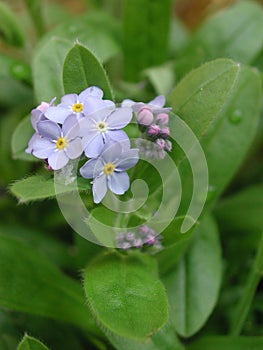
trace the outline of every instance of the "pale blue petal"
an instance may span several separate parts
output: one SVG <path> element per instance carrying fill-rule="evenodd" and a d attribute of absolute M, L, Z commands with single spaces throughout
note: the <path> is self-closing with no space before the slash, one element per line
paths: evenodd
<path fill-rule="evenodd" d="M 78 121 L 75 115 L 70 115 L 69 118 L 68 116 L 62 126 L 63 135 L 65 136 L 67 140 L 70 140 L 80 136 L 80 129 Z"/>
<path fill-rule="evenodd" d="M 149 102 L 149 105 L 155 107 L 160 108 L 164 106 L 165 102 L 165 97 L 162 95 L 157 96 L 156 98 Z"/>
<path fill-rule="evenodd" d="M 64 95 L 61 99 L 61 103 L 57 105 L 59 106 L 57 107 L 62 107 L 71 108 L 72 105 L 78 102 L 78 95 L 76 94 L 68 94 Z"/>
<path fill-rule="evenodd" d="M 32 110 L 31 115 L 31 123 L 35 131 L 37 131 L 37 127 L 36 126 L 39 121 L 41 121 L 43 114 L 39 109 L 36 108 Z"/>
<path fill-rule="evenodd" d="M 104 164 L 103 164 L 102 160 L 98 158 L 99 159 L 91 159 L 86 162 L 80 169 L 80 173 L 82 177 L 89 179 L 95 178 L 99 176 L 103 171 Z"/>
<path fill-rule="evenodd" d="M 89 116 L 98 111 L 104 110 L 105 108 L 107 115 L 110 113 L 111 109 L 111 103 L 110 106 L 108 102 L 96 97 L 92 96 L 87 96 L 84 100 L 83 112 L 85 116 Z"/>
<path fill-rule="evenodd" d="M 132 108 L 134 112 L 138 112 L 141 107 L 142 109 L 142 107 L 147 105 L 141 102 L 137 102 L 139 103 L 135 103 L 132 107 Z"/>
<path fill-rule="evenodd" d="M 69 115 L 72 114 L 72 110 L 69 108 L 62 107 L 56 106 L 51 106 L 45 111 L 45 115 L 49 120 L 62 124 Z"/>
<path fill-rule="evenodd" d="M 130 149 L 129 151 L 125 151 L 121 156 L 118 161 L 115 165 L 116 167 L 116 171 L 123 171 L 128 169 L 136 165 L 139 159 L 139 155 L 138 154 L 139 150 L 137 149 Z"/>
<path fill-rule="evenodd" d="M 91 139 L 89 140 L 85 147 L 85 155 L 89 158 L 96 158 L 101 152 L 104 146 L 103 138 L 102 137 L 101 132 Z"/>
<path fill-rule="evenodd" d="M 85 101 L 84 100 L 87 96 L 91 96 L 96 97 L 102 99 L 103 95 L 103 91 L 99 88 L 95 86 L 90 86 L 92 87 L 89 87 L 80 93 L 79 97 L 79 101 L 81 102 Z"/>
<path fill-rule="evenodd" d="M 116 173 L 118 172 L 113 172 L 112 175 L 108 176 L 108 186 L 110 190 L 114 193 L 119 195 L 123 194 L 129 189 L 130 183 L 129 177 L 127 173 L 126 172 Z"/>
<path fill-rule="evenodd" d="M 103 174 L 95 179 L 93 183 L 93 188 L 92 186 L 94 202 L 98 204 L 98 202 L 99 204 L 106 194 L 107 190 L 107 182 L 106 175 Z"/>
<path fill-rule="evenodd" d="M 88 136 L 84 136 L 82 139 L 82 144 L 84 150 L 90 142 L 92 142 L 93 139 L 99 135 L 98 131 L 96 130 L 92 130 L 94 131 L 91 131 L 85 134 Z"/>
<path fill-rule="evenodd" d="M 131 107 L 136 103 L 132 100 L 130 99 L 126 99 L 122 101 L 121 106 L 122 107 Z"/>
<path fill-rule="evenodd" d="M 44 120 L 46 121 L 39 121 L 41 122 L 37 123 L 37 127 L 38 131 L 41 136 L 50 140 L 57 140 L 60 136 L 61 138 L 61 128 L 56 123 L 49 120 Z"/>
<path fill-rule="evenodd" d="M 48 158 L 48 163 L 51 167 L 54 170 L 58 170 L 62 168 L 68 163 L 69 159 L 65 153 L 64 150 L 58 150 L 60 151 L 53 152 Z"/>
<path fill-rule="evenodd" d="M 117 142 L 112 141 L 108 141 L 110 142 L 107 142 L 101 152 L 101 157 L 104 161 L 106 163 L 113 162 L 121 156 L 122 150 L 121 144 Z"/>
<path fill-rule="evenodd" d="M 26 148 L 25 152 L 30 154 L 31 153 L 32 153 L 35 142 L 39 139 L 41 139 L 41 137 L 38 133 L 34 133 L 32 137 L 31 138 L 28 143 L 28 147 Z"/>
<path fill-rule="evenodd" d="M 46 159 L 47 158 L 55 151 L 56 147 L 54 143 L 53 143 L 49 140 L 42 138 L 36 138 L 33 145 L 32 146 L 32 154 L 38 158 L 42 159 Z"/>
<path fill-rule="evenodd" d="M 106 133 L 106 142 L 108 142 L 108 140 L 113 140 L 117 142 L 121 143 L 122 149 L 125 150 L 130 149 L 130 142 L 129 138 L 125 132 L 121 130 L 117 130 L 111 131 L 111 130 Z"/>
<path fill-rule="evenodd" d="M 67 147 L 65 148 L 65 152 L 68 157 L 68 158 L 72 159 L 76 159 L 77 158 L 81 155 L 83 151 L 82 142 L 80 138 L 76 138 L 68 143 Z"/>
<path fill-rule="evenodd" d="M 132 109 L 128 107 L 124 107 L 122 108 L 118 108 L 107 117 L 106 121 L 108 125 L 109 129 L 113 130 L 116 129 L 120 129 L 124 127 L 131 121 L 132 117 Z"/>
<path fill-rule="evenodd" d="M 84 117 L 78 121 L 79 123 L 80 132 L 80 136 L 83 137 L 90 135 L 90 133 L 98 133 L 98 129 L 97 131 L 95 124 L 96 126 L 97 121 L 93 119 L 90 117 Z"/>

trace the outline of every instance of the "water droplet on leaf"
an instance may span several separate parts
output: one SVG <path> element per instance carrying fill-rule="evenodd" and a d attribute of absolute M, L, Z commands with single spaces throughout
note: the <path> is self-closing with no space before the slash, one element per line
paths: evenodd
<path fill-rule="evenodd" d="M 239 124 L 242 120 L 242 112 L 240 110 L 236 110 L 232 115 L 230 115 L 229 119 L 232 124 Z"/>

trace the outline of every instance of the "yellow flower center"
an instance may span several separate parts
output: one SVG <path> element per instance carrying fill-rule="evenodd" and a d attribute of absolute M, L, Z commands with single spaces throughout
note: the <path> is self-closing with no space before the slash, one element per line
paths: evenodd
<path fill-rule="evenodd" d="M 96 125 L 97 130 L 101 132 L 106 132 L 107 130 L 107 124 L 104 122 L 98 122 Z"/>
<path fill-rule="evenodd" d="M 56 142 L 56 148 L 62 150 L 60 149 L 64 149 L 66 147 L 67 143 L 66 139 L 64 137 L 60 137 Z"/>
<path fill-rule="evenodd" d="M 112 163 L 107 163 L 104 167 L 104 174 L 109 175 L 113 173 L 115 168 L 114 164 Z"/>
<path fill-rule="evenodd" d="M 73 112 L 78 113 L 82 112 L 83 110 L 83 104 L 81 103 L 76 103 L 72 105 L 72 108 Z"/>

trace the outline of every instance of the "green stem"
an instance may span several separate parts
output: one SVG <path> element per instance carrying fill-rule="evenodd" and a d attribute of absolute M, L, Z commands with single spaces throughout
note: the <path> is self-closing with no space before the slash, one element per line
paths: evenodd
<path fill-rule="evenodd" d="M 258 285 L 263 275 L 263 234 L 262 234 L 258 248 L 256 257 L 247 280 L 242 297 L 237 307 L 233 323 L 232 324 L 232 328 L 230 333 L 232 336 L 236 336 L 240 334 L 248 314 L 252 302 Z"/>

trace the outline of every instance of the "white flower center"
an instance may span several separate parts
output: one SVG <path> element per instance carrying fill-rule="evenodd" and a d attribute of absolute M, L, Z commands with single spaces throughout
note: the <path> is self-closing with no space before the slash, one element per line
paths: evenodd
<path fill-rule="evenodd" d="M 106 123 L 101 121 L 100 123 L 99 121 L 96 125 L 96 129 L 100 132 L 103 133 L 107 131 L 107 125 Z"/>

